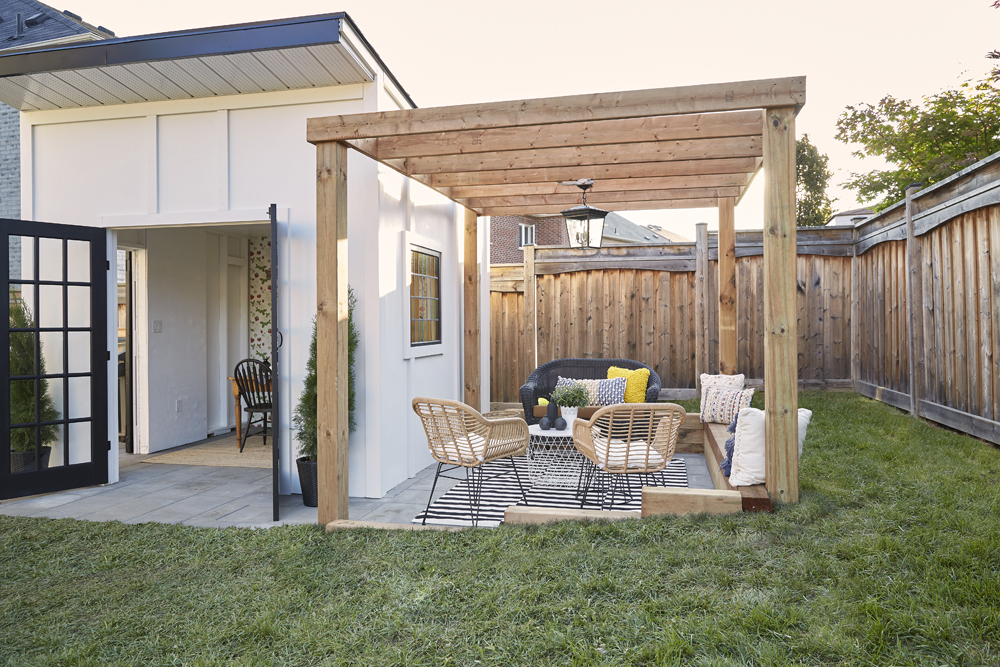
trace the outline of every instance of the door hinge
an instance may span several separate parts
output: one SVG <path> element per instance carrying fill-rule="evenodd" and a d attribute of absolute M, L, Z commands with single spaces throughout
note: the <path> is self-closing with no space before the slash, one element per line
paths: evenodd
<path fill-rule="evenodd" d="M 110 260 L 107 260 L 106 263 L 106 270 L 110 271 Z"/>
<path fill-rule="evenodd" d="M 107 351 L 107 361 L 110 361 L 111 359 L 111 352 L 109 351 Z"/>
<path fill-rule="evenodd" d="M 111 442 L 109 439 L 107 442 L 107 450 L 110 451 L 111 449 Z"/>

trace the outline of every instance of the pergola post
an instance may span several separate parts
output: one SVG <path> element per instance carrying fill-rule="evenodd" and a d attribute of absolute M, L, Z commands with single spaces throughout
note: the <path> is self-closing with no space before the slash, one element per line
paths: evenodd
<path fill-rule="evenodd" d="M 464 337 L 464 402 L 478 411 L 482 411 L 481 400 L 480 300 L 480 278 L 478 256 L 477 228 L 478 216 L 475 211 L 464 208 L 464 291 L 463 295 Z"/>
<path fill-rule="evenodd" d="M 796 308 L 795 119 L 795 107 L 777 107 L 764 110 L 763 151 L 765 178 L 763 253 L 764 257 L 765 375 L 765 425 L 766 487 L 774 502 L 798 503 L 797 329 Z"/>
<path fill-rule="evenodd" d="M 317 207 L 316 230 L 317 254 L 317 411 L 318 524 L 325 525 L 335 520 L 348 519 L 348 385 L 349 379 L 348 356 L 348 276 L 347 173 L 347 145 L 337 142 L 317 143 Z"/>
<path fill-rule="evenodd" d="M 722 374 L 732 375 L 736 373 L 737 351 L 736 317 L 735 210 L 735 197 L 720 197 L 718 205 L 719 221 L 718 244 L 719 334 L 719 367 Z"/>
<path fill-rule="evenodd" d="M 708 372 L 708 337 L 706 312 L 707 300 L 706 277 L 708 266 L 708 234 L 707 223 L 697 223 L 695 236 L 696 248 L 696 287 L 695 320 L 696 345 L 695 352 L 695 388 L 701 390 L 700 375 Z"/>

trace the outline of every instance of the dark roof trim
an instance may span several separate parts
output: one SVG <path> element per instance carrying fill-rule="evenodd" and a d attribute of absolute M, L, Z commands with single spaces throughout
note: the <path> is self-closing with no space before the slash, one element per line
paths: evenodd
<path fill-rule="evenodd" d="M 236 53 L 340 43 L 340 22 L 345 19 L 378 63 L 412 106 L 417 106 L 392 74 L 350 17 L 344 12 L 330 14 L 293 18 L 104 40 L 88 43 L 13 53 L 0 56 L 0 77 L 36 74 L 46 72 Z"/>

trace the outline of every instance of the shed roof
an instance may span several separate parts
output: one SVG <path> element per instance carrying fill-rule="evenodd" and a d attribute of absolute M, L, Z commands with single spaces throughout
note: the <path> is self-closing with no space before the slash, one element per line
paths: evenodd
<path fill-rule="evenodd" d="M 309 119 L 307 137 L 311 143 L 341 142 L 419 181 L 481 215 L 549 215 L 579 203 L 579 189 L 558 182 L 586 178 L 596 180 L 587 201 L 604 209 L 626 210 L 717 207 L 722 198 L 740 200 L 763 161 L 763 130 L 767 108 L 800 107 L 805 103 L 805 76 L 764 80 L 349 115 Z"/>
<path fill-rule="evenodd" d="M 372 81 L 374 76 L 359 51 L 366 48 L 412 105 L 412 101 L 391 75 L 346 12 L 104 40 L 92 43 L 0 55 L 0 101 L 21 110 L 56 109 L 287 90 Z"/>

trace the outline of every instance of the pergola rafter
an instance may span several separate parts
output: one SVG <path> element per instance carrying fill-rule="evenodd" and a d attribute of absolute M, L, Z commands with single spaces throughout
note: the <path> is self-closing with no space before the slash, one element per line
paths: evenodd
<path fill-rule="evenodd" d="M 339 283 L 346 278 L 346 226 L 337 216 L 347 216 L 337 175 L 346 175 L 346 151 L 323 150 L 330 145 L 352 148 L 433 189 L 466 208 L 465 334 L 466 402 L 479 408 L 479 313 L 475 251 L 476 216 L 556 214 L 580 201 L 578 189 L 558 182 L 589 178 L 596 180 L 588 202 L 614 211 L 714 207 L 720 208 L 720 251 L 734 244 L 733 211 L 759 169 L 766 169 L 765 238 L 766 387 L 768 436 L 768 488 L 775 500 L 797 502 L 797 389 L 795 319 L 794 117 L 805 101 L 805 77 L 789 78 L 314 118 L 308 121 L 307 139 L 318 146 L 318 166 L 319 368 L 334 373 L 338 382 L 319 382 L 320 462 L 320 522 L 347 517 L 346 474 L 346 433 L 340 426 L 347 418 L 341 379 L 340 348 L 346 346 L 337 326 L 346 320 L 346 291 Z M 735 308 L 729 289 L 721 289 L 721 368 L 735 372 Z M 719 285 L 735 285 L 734 258 L 722 257 Z M 324 349 L 326 340 L 334 342 L 336 349 Z M 333 263 L 335 276 L 325 269 Z"/>

